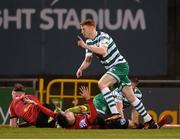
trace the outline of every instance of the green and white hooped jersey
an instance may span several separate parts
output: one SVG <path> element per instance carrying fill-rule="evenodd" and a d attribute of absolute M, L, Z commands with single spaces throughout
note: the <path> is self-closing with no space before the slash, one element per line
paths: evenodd
<path fill-rule="evenodd" d="M 109 69 L 113 66 L 117 64 L 123 63 L 127 62 L 126 61 L 122 55 L 120 53 L 115 43 L 111 37 L 106 33 L 102 32 L 97 32 L 97 33 L 96 37 L 92 40 L 93 39 L 88 39 L 86 40 L 86 44 L 91 47 L 101 47 L 102 44 L 107 44 L 108 50 L 107 48 L 107 53 L 103 56 L 96 54 L 96 55 L 100 60 L 100 62 L 104 65 L 105 69 Z M 86 50 L 86 56 L 92 56 L 93 54 L 92 52 L 87 49 Z"/>
<path fill-rule="evenodd" d="M 105 114 L 107 115 L 111 114 L 111 113 L 108 106 L 107 102 L 106 102 L 102 93 L 97 94 L 94 98 L 93 101 L 93 102 L 95 106 L 97 111 L 105 115 Z M 112 92 L 114 99 L 115 97 L 115 102 L 118 102 L 123 103 L 123 108 L 126 108 L 130 106 L 131 105 L 128 100 L 124 97 L 122 92 L 117 89 L 116 89 Z M 142 100 L 142 93 L 136 86 L 134 93 L 136 97 L 140 100 Z"/>

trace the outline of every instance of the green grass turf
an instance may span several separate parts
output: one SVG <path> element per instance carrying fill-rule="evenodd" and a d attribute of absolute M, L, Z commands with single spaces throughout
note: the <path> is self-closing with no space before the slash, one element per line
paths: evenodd
<path fill-rule="evenodd" d="M 180 128 L 168 128 L 148 130 L 131 130 L 120 130 L 116 129 L 112 130 L 108 129 L 104 130 L 89 130 L 70 130 L 58 128 L 36 128 L 32 127 L 26 128 L 16 128 L 0 127 L 0 139 L 15 139 L 13 138 L 20 139 L 27 139 L 25 138 L 32 139 L 80 139 L 88 139 L 86 138 L 93 139 L 97 138 L 102 139 L 121 139 L 119 138 L 127 139 L 125 138 L 132 139 L 161 139 L 159 138 L 166 139 L 170 139 L 174 138 L 175 139 L 180 138 Z"/>

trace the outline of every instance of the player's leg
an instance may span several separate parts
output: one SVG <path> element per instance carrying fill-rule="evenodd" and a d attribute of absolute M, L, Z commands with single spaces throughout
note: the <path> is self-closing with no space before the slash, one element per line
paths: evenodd
<path fill-rule="evenodd" d="M 163 127 L 167 122 L 168 124 L 169 119 L 170 121 L 170 116 L 168 114 L 164 114 L 166 115 L 163 115 L 157 123 L 159 128 Z"/>
<path fill-rule="evenodd" d="M 100 89 L 103 94 L 106 101 L 107 102 L 112 114 L 115 114 L 120 112 L 117 109 L 114 96 L 112 95 L 116 92 L 117 92 L 116 90 L 112 91 L 108 88 L 113 86 L 114 86 L 114 87 L 118 85 L 119 84 L 121 80 L 119 76 L 120 75 L 124 75 L 124 72 L 127 76 L 129 69 L 128 64 L 124 63 L 126 64 L 121 64 L 114 66 L 105 73 L 107 74 L 104 74 L 102 78 L 99 80 L 98 84 Z M 117 94 L 119 94 L 118 92 Z"/>
<path fill-rule="evenodd" d="M 106 101 L 105 101 L 104 97 L 102 93 L 97 94 L 94 98 L 93 101 L 93 102 L 95 106 L 98 113 L 102 115 L 100 116 L 103 116 L 103 118 L 106 118 L 111 115 L 111 113 Z"/>
<path fill-rule="evenodd" d="M 109 87 L 115 84 L 117 81 L 114 77 L 108 74 L 104 74 L 100 80 L 98 81 L 98 85 L 104 97 L 104 99 L 105 99 L 112 114 L 118 114 L 118 110 L 117 110 L 114 97 L 112 93 L 112 92 Z"/>
<path fill-rule="evenodd" d="M 131 86 L 125 84 L 128 82 L 128 78 L 126 78 L 128 77 L 124 78 L 124 84 L 123 84 L 124 86 L 122 90 L 126 98 L 136 110 L 143 118 L 146 123 L 147 123 L 149 128 L 157 128 L 157 126 L 152 118 L 147 112 L 143 104 L 135 95 L 133 91 Z"/>
<path fill-rule="evenodd" d="M 123 107 L 123 96 L 122 92 L 117 89 L 119 88 L 117 88 L 112 91 L 114 92 L 112 92 L 115 99 L 116 106 L 118 111 L 121 116 L 121 118 L 124 118 Z"/>
<path fill-rule="evenodd" d="M 111 113 L 106 101 L 105 101 L 104 97 L 102 93 L 97 94 L 93 99 L 93 102 L 95 106 L 98 113 L 97 118 L 95 124 L 99 126 L 100 130 L 101 129 L 107 128 L 106 127 L 105 119 L 111 115 Z"/>
<path fill-rule="evenodd" d="M 106 73 L 110 74 L 116 78 L 119 83 L 119 87 L 122 91 L 126 98 L 132 105 L 148 124 L 149 126 L 149 128 L 153 128 L 157 127 L 153 119 L 152 118 L 147 112 L 143 104 L 135 95 L 132 88 L 131 83 L 131 82 L 128 77 L 129 68 L 128 63 L 122 63 L 124 64 L 120 64 L 115 67 Z"/>
<path fill-rule="evenodd" d="M 41 111 L 40 111 L 36 121 L 36 127 L 55 127 L 55 122 L 54 118 L 51 122 L 47 121 L 49 120 L 49 117 L 53 117 L 53 119 L 56 115 L 55 111 L 54 113 L 55 107 L 54 105 L 47 104 L 43 104 L 42 108 L 41 106 Z"/>

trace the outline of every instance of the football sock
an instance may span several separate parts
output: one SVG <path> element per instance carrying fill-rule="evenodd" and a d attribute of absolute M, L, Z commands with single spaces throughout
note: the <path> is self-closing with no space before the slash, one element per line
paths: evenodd
<path fill-rule="evenodd" d="M 145 122 L 149 122 L 152 118 L 147 112 L 142 102 L 141 102 L 137 97 L 133 103 L 132 101 L 132 106 L 134 106 L 136 110 L 143 118 Z"/>
<path fill-rule="evenodd" d="M 104 97 L 104 99 L 105 99 L 112 114 L 117 114 L 118 112 L 117 108 L 116 107 L 115 100 L 112 94 L 112 91 L 107 87 L 101 90 L 101 91 Z"/>

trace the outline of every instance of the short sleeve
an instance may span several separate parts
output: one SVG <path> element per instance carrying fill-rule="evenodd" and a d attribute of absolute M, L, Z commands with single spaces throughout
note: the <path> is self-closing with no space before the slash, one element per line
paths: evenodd
<path fill-rule="evenodd" d="M 100 36 L 99 39 L 100 47 L 102 43 L 103 44 L 107 44 L 107 47 L 110 41 L 110 39 L 108 35 L 104 34 Z"/>

